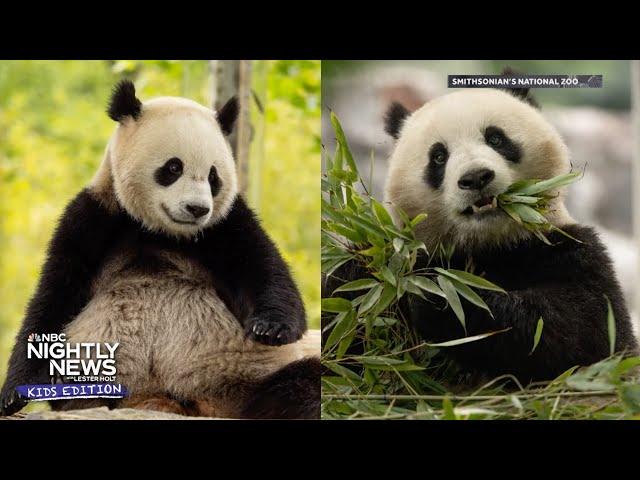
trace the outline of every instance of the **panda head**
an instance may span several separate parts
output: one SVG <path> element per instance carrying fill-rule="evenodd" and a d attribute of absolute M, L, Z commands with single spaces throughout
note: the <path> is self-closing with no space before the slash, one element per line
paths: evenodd
<path fill-rule="evenodd" d="M 466 89 L 447 94 L 429 102 L 411 114 L 399 104 L 392 105 L 386 116 L 386 131 L 397 140 L 390 160 L 385 192 L 386 201 L 402 209 L 411 217 L 427 212 L 427 220 L 419 225 L 417 235 L 431 248 L 440 240 L 467 249 L 495 244 L 506 244 L 531 234 L 496 207 L 496 196 L 519 179 L 546 179 L 570 171 L 568 150 L 557 132 L 540 113 L 526 90 Z M 558 226 L 571 222 L 559 193 L 547 217 L 550 222 Z"/>
<path fill-rule="evenodd" d="M 150 230 L 174 236 L 190 237 L 224 217 L 230 209 L 237 194 L 237 178 L 233 156 L 225 136 L 231 132 L 238 113 L 238 103 L 234 97 L 217 113 L 190 100 L 174 97 L 162 97 L 143 102 L 136 97 L 134 84 L 124 79 L 115 87 L 109 104 L 108 115 L 119 124 L 109 143 L 103 164 L 94 181 L 94 186 L 104 196 L 106 191 L 112 196 L 111 200 Z"/>

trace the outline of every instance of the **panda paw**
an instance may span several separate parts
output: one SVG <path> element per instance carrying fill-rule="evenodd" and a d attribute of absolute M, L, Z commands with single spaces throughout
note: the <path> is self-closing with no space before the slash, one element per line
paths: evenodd
<path fill-rule="evenodd" d="M 5 388 L 0 395 L 0 416 L 9 416 L 23 408 L 26 405 L 27 401 L 19 395 L 15 388 Z"/>
<path fill-rule="evenodd" d="M 261 318 L 255 318 L 246 328 L 246 334 L 247 338 L 260 343 L 271 346 L 277 346 L 292 343 L 300 339 L 303 334 L 295 326 L 280 321 Z"/>

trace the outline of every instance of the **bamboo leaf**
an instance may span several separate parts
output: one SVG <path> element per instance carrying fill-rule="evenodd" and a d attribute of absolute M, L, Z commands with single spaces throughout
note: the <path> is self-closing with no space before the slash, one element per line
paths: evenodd
<path fill-rule="evenodd" d="M 372 315 L 376 316 L 385 310 L 396 298 L 396 288 L 389 284 L 386 284 L 377 304 L 375 306 L 372 311 Z"/>
<path fill-rule="evenodd" d="M 363 299 L 358 311 L 358 313 L 360 316 L 372 308 L 381 296 L 383 289 L 383 284 L 379 284 L 373 288 L 367 293 Z"/>
<path fill-rule="evenodd" d="M 416 226 L 427 218 L 427 214 L 425 213 L 420 213 L 410 221 L 411 228 Z"/>
<path fill-rule="evenodd" d="M 448 278 L 440 274 L 437 278 L 438 283 L 445 295 L 450 306 L 466 332 L 465 315 L 464 311 L 461 304 L 459 297 L 455 288 Z"/>
<path fill-rule="evenodd" d="M 413 282 L 409 281 L 409 277 L 406 277 L 401 280 L 403 281 L 405 290 L 426 300 L 426 298 L 423 293 L 421 289 L 414 284 Z M 444 294 L 441 295 L 444 296 Z"/>
<path fill-rule="evenodd" d="M 342 222 L 342 217 L 336 210 L 333 206 L 328 203 L 325 199 L 321 199 L 321 212 L 323 217 L 327 217 L 335 222 Z"/>
<path fill-rule="evenodd" d="M 406 287 L 409 283 L 407 279 L 405 278 L 400 278 L 397 284 L 397 298 L 401 298 L 405 294 L 406 290 Z"/>
<path fill-rule="evenodd" d="M 336 146 L 336 150 L 332 161 L 333 165 L 331 172 L 333 174 L 337 172 L 343 171 L 343 159 L 341 146 L 338 139 Z M 331 119 L 333 125 L 333 115 Z M 336 117 L 335 121 L 339 123 Z M 335 124 L 334 129 L 335 131 Z M 337 133 L 336 136 L 337 138 Z"/>
<path fill-rule="evenodd" d="M 640 365 L 640 356 L 634 356 L 636 357 L 631 357 L 621 360 L 619 364 L 615 368 L 612 374 L 614 378 L 619 379 L 623 375 L 636 366 Z"/>
<path fill-rule="evenodd" d="M 387 371 L 422 371 L 426 368 L 419 366 L 412 363 L 402 363 L 404 364 L 393 366 L 380 366 L 372 367 L 373 369 Z"/>
<path fill-rule="evenodd" d="M 616 333 L 616 329 L 615 318 L 610 300 L 605 294 L 604 296 L 607 303 L 607 315 L 608 333 L 610 352 L 611 357 L 615 353 Z"/>
<path fill-rule="evenodd" d="M 338 315 L 342 317 L 336 322 L 333 328 L 323 347 L 323 351 L 330 349 L 333 345 L 339 341 L 357 325 L 357 321 L 354 309 L 348 312 L 343 312 Z"/>
<path fill-rule="evenodd" d="M 350 346 L 356 334 L 356 329 L 352 329 L 351 332 L 344 336 L 341 341 L 340 341 L 336 350 L 336 358 L 341 359 L 344 355 Z"/>
<path fill-rule="evenodd" d="M 394 286 L 398 285 L 397 284 L 397 279 L 388 267 L 384 265 L 380 267 L 380 273 L 382 277 L 385 281 Z"/>
<path fill-rule="evenodd" d="M 333 293 L 344 291 L 354 291 L 372 288 L 379 284 L 378 280 L 372 279 L 359 279 L 345 284 L 335 289 Z"/>
<path fill-rule="evenodd" d="M 536 349 L 538 345 L 541 338 L 544 325 L 544 322 L 542 317 L 541 316 L 538 320 L 534 336 L 533 346 L 529 354 L 530 355 L 534 354 L 533 353 Z"/>
<path fill-rule="evenodd" d="M 408 277 L 409 282 L 413 284 L 419 288 L 430 293 L 437 295 L 441 297 L 446 298 L 445 294 L 442 290 L 436 283 L 429 279 L 423 276 L 412 275 Z"/>
<path fill-rule="evenodd" d="M 384 238 L 385 234 L 384 230 L 380 227 L 369 221 L 359 216 L 345 210 L 344 216 L 350 220 L 352 224 L 357 226 L 363 229 L 368 233 L 373 235 L 377 237 Z"/>
<path fill-rule="evenodd" d="M 332 275 L 337 269 L 351 259 L 350 257 L 340 259 L 340 258 L 331 261 L 325 262 L 323 260 L 322 267 L 322 272 L 328 277 Z"/>
<path fill-rule="evenodd" d="M 365 365 L 399 365 L 405 363 L 405 360 L 388 357 L 380 356 L 369 355 L 367 356 L 354 356 L 353 359 Z"/>
<path fill-rule="evenodd" d="M 445 397 L 442 402 L 443 414 L 443 420 L 455 420 L 457 419 L 451 399 L 449 397 Z"/>
<path fill-rule="evenodd" d="M 350 169 L 357 174 L 358 172 L 357 167 L 352 155 L 342 127 L 337 117 L 333 111 L 332 111 L 330 116 L 331 122 L 335 132 L 337 141 L 341 147 L 341 152 Z"/>
<path fill-rule="evenodd" d="M 484 408 L 472 407 L 455 407 L 454 410 L 456 417 L 468 417 L 472 415 L 495 416 L 500 414 L 497 411 Z"/>
<path fill-rule="evenodd" d="M 322 299 L 321 305 L 322 311 L 327 312 L 339 313 L 342 312 L 347 312 L 352 309 L 352 305 L 350 301 L 343 298 L 337 297 L 328 298 Z"/>
<path fill-rule="evenodd" d="M 435 348 L 450 347 L 472 342 L 484 339 L 494 335 L 508 331 L 511 327 L 504 329 L 485 333 L 476 335 L 443 342 L 439 343 L 428 343 L 427 345 Z"/>
<path fill-rule="evenodd" d="M 544 243 L 550 246 L 554 246 L 553 245 L 548 239 L 541 231 L 535 229 L 531 230 L 533 231 L 534 235 Z"/>
<path fill-rule="evenodd" d="M 521 219 L 513 205 L 509 204 L 500 204 L 500 207 L 513 219 L 517 222 L 517 223 L 522 224 L 522 219 Z"/>
<path fill-rule="evenodd" d="M 461 295 L 473 304 L 485 310 L 493 317 L 491 310 L 481 297 L 468 286 L 465 284 L 457 280 L 451 279 L 452 283 L 460 295 Z"/>
<path fill-rule="evenodd" d="M 527 180 L 521 180 L 517 181 L 510 186 L 506 191 L 505 193 L 516 193 L 520 194 L 520 191 L 527 187 L 528 187 L 535 184 L 541 180 L 538 179 L 531 179 Z"/>
<path fill-rule="evenodd" d="M 578 243 L 583 243 L 582 241 L 572 236 L 563 230 L 555 226 L 551 226 L 551 230 L 556 231 L 566 237 Z"/>
<path fill-rule="evenodd" d="M 530 204 L 538 204 L 541 200 L 541 198 L 532 196 L 528 196 L 513 194 L 504 194 L 500 196 L 500 200 L 503 202 L 517 203 Z"/>
<path fill-rule="evenodd" d="M 620 388 L 619 394 L 622 401 L 634 414 L 640 413 L 640 384 L 635 384 L 633 385 L 625 385 Z"/>
<path fill-rule="evenodd" d="M 512 404 L 517 408 L 520 413 L 522 413 L 524 409 L 522 404 L 518 397 L 514 395 L 510 395 L 510 397 L 509 397 Z"/>
<path fill-rule="evenodd" d="M 375 215 L 378 220 L 382 225 L 389 226 L 394 226 L 393 221 L 391 217 L 385 208 L 380 203 L 373 199 L 371 199 L 371 204 Z"/>
<path fill-rule="evenodd" d="M 533 208 L 527 205 L 521 204 L 510 204 L 523 222 L 537 224 L 543 224 L 548 223 L 546 218 L 541 214 Z"/>
<path fill-rule="evenodd" d="M 381 253 L 381 248 L 377 246 L 373 246 L 369 248 L 358 252 L 360 255 L 367 256 L 373 256 L 377 255 Z"/>
<path fill-rule="evenodd" d="M 424 370 L 424 367 L 421 367 L 405 360 L 390 358 L 391 357 L 373 356 L 358 356 L 353 358 L 366 366 L 375 370 L 392 371 L 417 371 Z"/>
<path fill-rule="evenodd" d="M 344 377 L 354 382 L 361 383 L 363 379 L 351 370 L 339 364 L 331 362 L 324 363 L 324 365 L 335 373 L 342 377 Z"/>
<path fill-rule="evenodd" d="M 436 266 L 435 270 L 444 275 L 450 277 L 463 283 L 476 288 L 506 293 L 506 291 L 500 287 L 482 277 L 473 274 L 468 272 L 455 269 L 450 269 L 446 270 Z"/>
<path fill-rule="evenodd" d="M 361 243 L 365 241 L 365 237 L 355 230 L 340 224 L 334 223 L 328 223 L 326 229 L 332 231 L 343 236 L 349 240 L 356 243 Z"/>
<path fill-rule="evenodd" d="M 518 193 L 524 195 L 532 195 L 544 192 L 550 190 L 554 190 L 566 185 L 572 183 L 580 177 L 581 172 L 573 172 L 566 174 L 557 176 L 547 180 L 537 182 L 531 185 L 526 186 L 523 188 L 519 189 Z"/>

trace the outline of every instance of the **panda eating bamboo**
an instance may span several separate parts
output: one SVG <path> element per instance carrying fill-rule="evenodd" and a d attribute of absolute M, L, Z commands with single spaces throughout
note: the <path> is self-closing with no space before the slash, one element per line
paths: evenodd
<path fill-rule="evenodd" d="M 424 300 L 408 294 L 401 303 L 403 314 L 423 338 L 431 342 L 443 342 L 494 331 L 507 330 L 491 337 L 445 349 L 445 353 L 458 361 L 467 370 L 484 375 L 514 374 L 522 380 L 550 380 L 575 365 L 589 365 L 609 356 L 608 313 L 607 298 L 611 303 L 616 326 L 615 351 L 633 354 L 638 350 L 627 308 L 609 256 L 593 228 L 577 224 L 565 208 L 562 190 L 550 202 L 547 221 L 580 241 L 574 241 L 555 231 L 548 235 L 553 247 L 542 242 L 498 207 L 497 196 L 518 180 L 547 179 L 571 171 L 569 153 L 559 134 L 542 115 L 527 89 L 464 89 L 431 100 L 412 114 L 397 102 L 387 110 L 385 130 L 395 139 L 385 189 L 385 201 L 393 213 L 398 206 L 411 217 L 426 213 L 428 218 L 417 226 L 416 235 L 432 253 L 439 243 L 456 248 L 449 267 L 460 270 L 468 269 L 505 289 L 507 294 L 483 290 L 477 292 L 491 310 L 491 314 L 462 298 L 466 319 L 466 333 L 445 300 L 434 295 Z M 327 281 L 325 297 L 345 282 L 368 276 L 363 266 L 352 261 L 339 268 Z M 539 318 L 544 320 L 544 331 L 535 353 L 530 351 Z M 426 266 L 426 256 L 416 264 L 416 269 Z"/>

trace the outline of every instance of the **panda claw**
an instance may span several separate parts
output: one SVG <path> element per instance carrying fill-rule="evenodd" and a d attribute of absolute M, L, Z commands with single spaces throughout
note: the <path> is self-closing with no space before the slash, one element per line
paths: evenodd
<path fill-rule="evenodd" d="M 259 319 L 249 330 L 248 337 L 255 341 L 266 345 L 275 346 L 291 343 L 297 340 L 299 337 L 293 329 L 287 324 L 280 321 L 272 321 Z"/>

